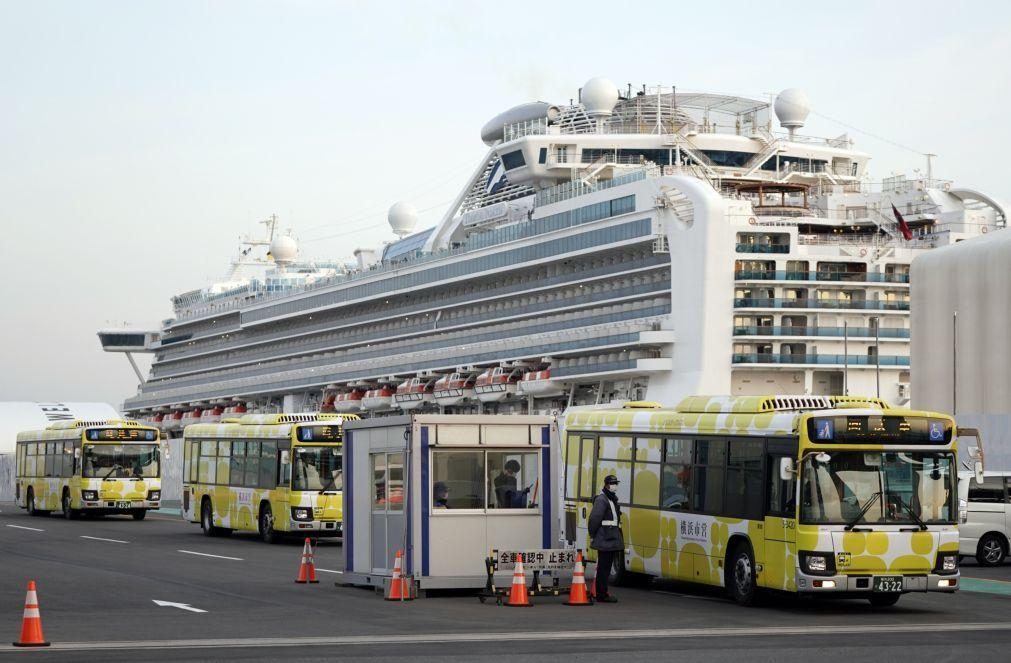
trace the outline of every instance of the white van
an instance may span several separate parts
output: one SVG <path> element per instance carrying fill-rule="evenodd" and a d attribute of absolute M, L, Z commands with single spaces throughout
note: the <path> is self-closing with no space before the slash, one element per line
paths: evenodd
<path fill-rule="evenodd" d="M 959 554 L 963 556 L 974 556 L 981 566 L 997 566 L 1002 564 L 1009 553 L 1009 533 L 1011 529 L 1011 517 L 1009 510 L 1011 503 L 1011 472 L 986 471 L 984 475 L 984 480 L 981 485 L 971 473 L 959 473 L 959 494 L 961 500 L 967 500 L 967 517 L 959 527 L 960 539 Z"/>

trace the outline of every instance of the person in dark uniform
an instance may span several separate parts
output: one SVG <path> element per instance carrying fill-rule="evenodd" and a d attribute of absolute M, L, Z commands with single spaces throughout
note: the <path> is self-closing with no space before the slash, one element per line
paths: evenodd
<path fill-rule="evenodd" d="M 448 508 L 448 496 L 449 490 L 447 484 L 443 482 L 436 482 L 433 486 L 434 507 Z"/>
<path fill-rule="evenodd" d="M 494 487 L 496 498 L 498 508 L 513 508 L 515 504 L 518 485 L 516 475 L 521 469 L 520 463 L 514 459 L 510 459 L 505 464 L 501 472 L 494 480 Z"/>
<path fill-rule="evenodd" d="M 615 475 L 607 475 L 604 480 L 603 490 L 594 499 L 588 522 L 588 530 L 591 537 L 590 547 L 597 551 L 597 567 L 595 579 L 596 602 L 613 603 L 618 600 L 608 593 L 608 578 L 619 552 L 625 548 L 620 525 L 621 512 L 616 492 L 619 481 Z"/>

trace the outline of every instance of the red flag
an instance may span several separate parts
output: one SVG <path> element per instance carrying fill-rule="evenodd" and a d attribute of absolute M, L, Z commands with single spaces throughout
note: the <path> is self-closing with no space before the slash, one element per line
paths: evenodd
<path fill-rule="evenodd" d="M 897 221 L 899 229 L 905 240 L 911 240 L 913 236 L 909 226 L 894 204 L 892 204 L 893 213 Z"/>

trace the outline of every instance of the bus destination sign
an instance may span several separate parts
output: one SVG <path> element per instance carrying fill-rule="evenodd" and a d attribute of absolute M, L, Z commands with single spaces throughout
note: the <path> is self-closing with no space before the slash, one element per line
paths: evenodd
<path fill-rule="evenodd" d="M 811 441 L 817 443 L 859 443 L 873 444 L 884 443 L 938 445 L 950 444 L 952 437 L 952 428 L 950 422 L 941 419 L 913 416 L 887 415 L 837 415 L 813 417 L 808 421 L 808 431 Z"/>
<path fill-rule="evenodd" d="M 92 428 L 86 430 L 86 439 L 89 441 L 133 441 L 138 442 L 142 441 L 151 442 L 158 440 L 158 432 L 150 429 L 128 428 Z"/>
<path fill-rule="evenodd" d="M 300 442 L 342 442 L 342 427 L 339 425 L 303 425 L 297 427 L 297 440 Z"/>

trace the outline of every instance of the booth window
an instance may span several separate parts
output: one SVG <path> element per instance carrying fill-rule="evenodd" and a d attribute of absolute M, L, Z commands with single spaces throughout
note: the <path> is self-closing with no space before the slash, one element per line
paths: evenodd
<path fill-rule="evenodd" d="M 487 451 L 488 489 L 487 509 L 526 508 L 537 504 L 540 490 L 538 470 L 539 452 L 495 452 Z"/>
<path fill-rule="evenodd" d="M 447 451 L 433 451 L 432 462 L 432 500 L 433 510 L 450 509 L 512 509 L 536 507 L 540 498 L 539 451 L 487 451 L 483 450 Z"/>
<path fill-rule="evenodd" d="M 372 503 L 374 511 L 402 511 L 404 507 L 404 456 L 403 452 L 393 453 L 378 452 L 371 455 L 371 461 L 373 481 L 373 494 Z"/>

